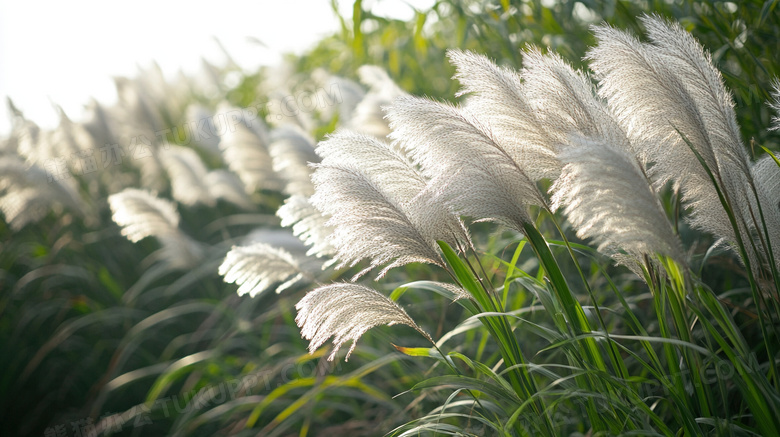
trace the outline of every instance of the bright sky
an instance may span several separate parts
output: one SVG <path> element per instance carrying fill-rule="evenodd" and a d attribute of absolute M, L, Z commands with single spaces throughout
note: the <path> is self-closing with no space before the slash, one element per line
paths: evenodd
<path fill-rule="evenodd" d="M 190 73 L 198 70 L 203 57 L 214 63 L 221 63 L 224 57 L 213 37 L 217 37 L 236 61 L 247 70 L 278 62 L 281 53 L 302 51 L 322 37 L 338 29 L 338 22 L 327 0 L 233 0 L 201 2 L 178 0 L 138 0 L 130 2 L 87 0 L 0 0 L 0 136 L 11 129 L 5 97 L 10 96 L 27 117 L 43 127 L 55 127 L 58 121 L 51 102 L 61 105 L 72 119 L 80 119 L 90 95 L 103 103 L 115 103 L 115 89 L 111 76 L 133 76 L 139 64 L 146 66 L 155 59 L 167 76 L 172 77 L 180 69 Z M 365 8 L 400 18 L 411 18 L 413 11 L 404 0 L 364 1 Z M 351 17 L 352 0 L 339 0 L 341 13 Z M 250 36 L 263 42 L 267 47 L 248 41 Z M 433 1 L 423 0 L 424 7 Z"/>

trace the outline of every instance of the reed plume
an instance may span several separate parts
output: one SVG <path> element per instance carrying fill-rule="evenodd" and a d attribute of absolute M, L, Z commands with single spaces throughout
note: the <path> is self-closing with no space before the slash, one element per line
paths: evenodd
<path fill-rule="evenodd" d="M 354 350 L 358 339 L 370 329 L 377 326 L 403 324 L 411 327 L 433 343 L 432 338 L 409 317 L 407 313 L 393 301 L 375 290 L 361 285 L 348 283 L 336 283 L 320 287 L 307 293 L 296 305 L 298 312 L 296 321 L 301 330 L 302 337 L 310 341 L 308 349 L 311 354 L 332 337 L 334 346 L 328 360 L 332 361 L 343 344 L 351 340 L 352 342 L 345 358 L 346 362 Z"/>

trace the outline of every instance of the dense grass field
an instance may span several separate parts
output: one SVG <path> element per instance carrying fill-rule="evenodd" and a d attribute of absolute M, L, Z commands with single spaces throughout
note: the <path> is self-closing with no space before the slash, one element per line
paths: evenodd
<path fill-rule="evenodd" d="M 342 31 L 278 66 L 245 72 L 234 65 L 204 65 L 201 74 L 169 80 L 154 66 L 116 81 L 118 103 L 111 107 L 92 100 L 88 120 L 72 120 L 63 112 L 57 129 L 42 130 L 9 100 L 14 128 L 0 146 L 0 435 L 47 436 L 247 435 L 290 436 L 780 435 L 780 163 L 775 156 L 780 149 L 780 12 L 777 1 L 440 1 L 408 22 L 375 15 L 357 0 L 351 18 L 340 17 Z"/>

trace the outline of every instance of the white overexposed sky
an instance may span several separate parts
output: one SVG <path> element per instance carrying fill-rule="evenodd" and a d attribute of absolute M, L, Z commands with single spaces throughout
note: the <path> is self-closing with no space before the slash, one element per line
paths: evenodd
<path fill-rule="evenodd" d="M 0 136 L 6 135 L 11 127 L 5 97 L 10 96 L 26 117 L 46 128 L 57 126 L 58 119 L 51 102 L 59 104 L 72 119 L 79 120 L 90 96 L 103 103 L 112 104 L 116 99 L 112 76 L 133 76 L 138 65 L 147 66 L 155 60 L 169 78 L 181 69 L 192 74 L 200 68 L 202 57 L 219 65 L 225 58 L 213 37 L 217 37 L 236 61 L 246 70 L 276 63 L 287 52 L 300 53 L 322 37 L 338 30 L 340 26 L 328 0 L 227 0 L 223 1 L 145 0 L 128 1 L 92 0 L 0 0 Z M 364 0 L 364 8 L 372 8 L 376 13 L 407 19 L 413 17 L 413 10 L 405 0 Z M 352 0 L 339 0 L 341 15 L 351 16 Z M 432 0 L 422 0 L 416 7 L 430 7 Z M 249 41 L 250 37 L 262 41 L 267 47 Z"/>

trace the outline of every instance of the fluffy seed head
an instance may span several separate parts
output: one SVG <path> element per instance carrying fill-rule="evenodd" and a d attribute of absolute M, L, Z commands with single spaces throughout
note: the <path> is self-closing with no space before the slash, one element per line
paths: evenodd
<path fill-rule="evenodd" d="M 296 321 L 301 330 L 302 337 L 310 341 L 309 348 L 311 354 L 333 336 L 334 349 L 327 359 L 332 361 L 343 344 L 351 340 L 352 342 L 345 359 L 347 360 L 356 346 L 357 340 L 370 329 L 377 326 L 402 324 L 410 326 L 432 342 L 431 337 L 414 322 L 403 309 L 390 299 L 375 290 L 361 285 L 348 283 L 338 283 L 320 287 L 310 292 L 295 305 L 298 312 Z"/>
<path fill-rule="evenodd" d="M 458 213 L 479 220 L 492 220 L 520 230 L 524 224 L 531 221 L 527 211 L 528 204 L 545 205 L 544 201 L 533 180 L 529 178 L 524 169 L 503 146 L 496 141 L 489 129 L 468 112 L 450 105 L 413 97 L 400 97 L 387 112 L 394 131 L 391 136 L 405 149 L 426 175 L 434 181 L 430 184 L 438 188 L 440 197 Z"/>
<path fill-rule="evenodd" d="M 564 165 L 562 175 L 552 186 L 552 205 L 554 209 L 562 208 L 581 238 L 591 238 L 597 243 L 599 251 L 611 252 L 616 248 L 624 251 L 636 260 L 642 261 L 646 255 L 652 257 L 656 254 L 671 256 L 679 262 L 683 261 L 679 242 L 673 233 L 671 226 L 656 196 L 636 159 L 623 149 L 605 143 L 582 139 L 576 139 L 576 146 L 566 149 L 559 157 Z"/>
<path fill-rule="evenodd" d="M 281 227 L 292 227 L 293 234 L 309 247 L 307 255 L 329 258 L 335 254 L 337 250 L 329 243 L 329 238 L 333 231 L 333 227 L 327 224 L 328 218 L 312 205 L 309 198 L 297 194 L 287 199 L 284 205 L 277 210 L 277 216 L 281 218 Z"/>
<path fill-rule="evenodd" d="M 302 279 L 305 273 L 296 257 L 286 250 L 260 242 L 246 246 L 234 246 L 227 254 L 219 269 L 219 274 L 223 276 L 226 283 L 234 283 L 240 286 L 237 291 L 239 295 L 249 294 L 252 298 L 266 290 L 276 283 L 282 283 L 276 289 L 277 294 L 293 285 Z"/>
<path fill-rule="evenodd" d="M 193 266 L 202 259 L 203 250 L 199 244 L 187 235 L 180 231 L 178 224 L 180 219 L 175 207 L 171 202 L 160 198 L 145 190 L 133 189 L 126 189 L 119 193 L 111 195 L 108 199 L 112 214 L 112 220 L 122 227 L 121 234 L 133 242 L 137 242 L 146 237 L 155 237 L 162 245 L 161 251 L 158 255 L 164 262 L 174 268 L 187 268 Z"/>
<path fill-rule="evenodd" d="M 529 101 L 526 86 L 518 72 L 505 67 L 500 67 L 484 56 L 467 51 L 449 50 L 447 55 L 457 71 L 455 77 L 463 86 L 457 95 L 469 95 L 465 105 L 477 117 L 481 124 L 490 127 L 491 135 L 524 170 L 533 180 L 556 177 L 561 168 L 555 157 L 558 147 L 553 136 L 548 133 L 539 117 L 538 109 Z"/>

